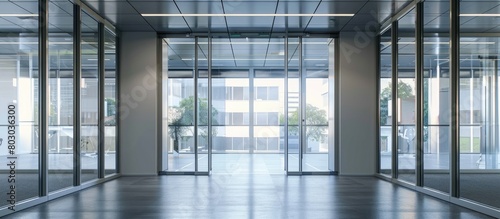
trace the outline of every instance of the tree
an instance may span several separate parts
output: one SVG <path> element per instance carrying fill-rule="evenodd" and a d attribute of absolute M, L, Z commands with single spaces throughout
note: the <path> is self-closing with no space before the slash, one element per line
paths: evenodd
<path fill-rule="evenodd" d="M 380 121 L 381 125 L 388 125 L 388 120 L 387 122 L 388 114 L 388 100 L 391 99 L 392 91 L 392 84 L 389 82 L 388 86 L 383 89 L 380 95 Z M 428 86 L 428 81 L 424 80 L 424 90 L 423 113 L 423 120 L 424 132 L 423 134 L 424 142 L 427 141 L 428 135 L 427 129 L 428 121 L 428 90 L 426 89 Z M 398 98 L 405 99 L 414 96 L 411 85 L 407 84 L 400 80 L 398 83 Z"/>
<path fill-rule="evenodd" d="M 107 126 L 115 126 L 116 124 L 116 100 L 113 98 L 105 98 L 105 104 L 106 108 L 105 119 L 104 124 Z"/>
<path fill-rule="evenodd" d="M 381 125 L 387 125 L 388 113 L 388 103 L 389 99 L 392 99 L 392 83 L 389 83 L 388 86 L 383 89 L 380 95 L 380 121 Z M 412 92 L 412 88 L 411 85 L 407 84 L 400 80 L 398 83 L 398 98 L 405 99 L 414 96 Z"/>
<path fill-rule="evenodd" d="M 325 136 L 324 135 L 325 130 L 327 129 L 328 123 L 326 111 L 309 104 L 306 104 L 306 114 L 305 118 L 307 127 L 306 132 L 306 139 L 312 140 L 317 142 L 322 141 Z M 299 129 L 298 123 L 299 119 L 298 110 L 297 110 L 288 115 L 288 131 L 289 135 L 298 135 Z M 283 125 L 285 122 L 285 118 L 283 114 L 280 117 L 280 125 Z"/>
<path fill-rule="evenodd" d="M 186 137 L 186 135 L 188 139 L 194 135 L 194 131 L 192 127 L 194 124 L 194 115 L 195 111 L 194 106 L 195 101 L 193 96 L 184 99 L 178 104 L 180 106 L 170 107 L 168 111 L 168 125 L 169 123 L 168 133 L 174 142 L 174 150 L 179 153 L 179 140 Z M 198 101 L 198 125 L 199 135 L 206 138 L 208 135 L 208 102 L 206 98 L 199 98 Z M 218 112 L 213 106 L 212 109 L 212 125 L 217 125 L 218 123 L 216 119 Z M 212 129 L 212 136 L 217 135 L 217 130 L 214 126 Z"/>

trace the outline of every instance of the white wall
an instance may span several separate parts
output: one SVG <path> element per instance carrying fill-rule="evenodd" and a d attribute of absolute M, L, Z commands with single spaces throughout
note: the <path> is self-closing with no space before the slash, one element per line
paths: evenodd
<path fill-rule="evenodd" d="M 376 173 L 376 143 L 378 139 L 376 135 L 377 97 L 377 50 L 375 34 L 362 32 L 342 32 L 340 35 L 340 57 L 339 61 L 340 75 L 340 102 L 338 107 L 340 111 L 339 126 L 339 154 L 339 175 L 372 175 Z"/>
<path fill-rule="evenodd" d="M 122 175 L 157 175 L 157 122 L 162 121 L 157 119 L 157 82 L 156 78 L 157 66 L 157 49 L 162 49 L 157 44 L 157 36 L 155 32 L 122 32 L 120 39 L 120 90 L 120 165 Z"/>

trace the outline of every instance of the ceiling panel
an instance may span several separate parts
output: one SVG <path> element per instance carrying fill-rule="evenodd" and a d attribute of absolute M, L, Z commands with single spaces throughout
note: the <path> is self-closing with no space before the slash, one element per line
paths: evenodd
<path fill-rule="evenodd" d="M 275 12 L 277 4 L 277 0 L 272 0 L 270 1 L 223 1 L 223 5 L 225 13 L 230 14 L 265 14 L 269 13 L 271 14 Z"/>
<path fill-rule="evenodd" d="M 152 26 L 153 28 L 159 32 L 161 32 L 161 30 L 168 30 L 172 32 L 178 31 L 189 32 L 191 31 L 182 17 L 145 17 L 146 20 L 148 24 Z"/>
<path fill-rule="evenodd" d="M 276 1 L 270 1 L 266 2 L 262 1 L 255 2 L 233 1 L 224 1 L 223 3 L 225 14 L 274 14 L 278 5 Z M 228 28 L 230 32 L 246 31 L 250 32 L 261 31 L 266 32 L 270 32 L 272 28 L 274 17 L 270 16 L 265 17 L 226 17 L 227 23 Z"/>
<path fill-rule="evenodd" d="M 87 5 L 91 7 L 97 12 L 100 14 L 108 14 L 106 13 L 115 14 L 124 14 L 137 13 L 137 11 L 133 8 L 131 4 L 125 1 L 89 1 Z"/>
<path fill-rule="evenodd" d="M 285 1 L 283 2 L 279 1 L 278 9 L 276 13 L 281 14 L 310 14 L 314 13 L 317 7 L 318 7 L 319 1 Z M 274 24 L 274 32 L 283 32 L 283 30 L 287 30 L 291 32 L 303 31 L 306 27 L 312 17 L 276 17 Z"/>
<path fill-rule="evenodd" d="M 73 14 L 73 5 L 71 2 L 67 1 L 51 1 L 49 5 L 49 15 L 57 14 L 57 15 L 61 14 L 65 14 L 69 15 Z"/>
<path fill-rule="evenodd" d="M 475 1 L 471 2 L 461 2 L 460 7 L 460 13 L 466 13 L 464 14 L 473 13 L 483 13 L 490 12 L 490 10 L 496 7 L 500 4 L 500 2 L 496 1 Z"/>
<path fill-rule="evenodd" d="M 312 17 L 311 21 L 307 27 L 306 32 L 318 32 L 322 30 L 325 32 L 337 32 L 341 30 L 353 17 Z"/>
<path fill-rule="evenodd" d="M 358 12 L 365 4 L 365 2 L 356 2 L 336 1 L 332 2 L 326 1 L 322 1 L 316 11 L 317 14 L 330 14 L 339 13 L 343 14 L 347 13 L 348 14 L 353 13 L 353 14 Z"/>
<path fill-rule="evenodd" d="M 274 21 L 274 17 L 227 17 L 227 24 L 230 32 L 271 32 Z"/>
<path fill-rule="evenodd" d="M 290 0 L 253 1 L 249 0 L 146 0 L 141 0 L 82 0 L 88 5 L 116 25 L 119 30 L 128 31 L 138 31 L 153 30 L 163 33 L 176 33 L 191 32 L 202 33 L 210 31 L 215 32 L 224 32 L 228 30 L 232 32 L 254 32 L 258 33 L 273 32 L 326 32 L 353 31 L 365 28 L 367 23 L 374 21 L 381 23 L 411 2 L 412 0 Z M 139 13 L 166 13 L 171 14 L 192 13 L 196 14 L 203 13 L 276 13 L 283 13 L 356 13 L 355 17 L 224 17 L 142 17 Z M 424 4 L 425 21 L 426 29 L 436 31 L 447 31 L 449 27 L 448 11 L 449 7 L 449 1 L 439 0 L 426 0 Z M 498 32 L 500 19 L 493 17 L 460 17 L 462 27 L 464 32 Z M 73 9 L 69 1 L 59 0 L 50 1 L 50 9 L 52 18 L 50 27 L 70 28 L 72 23 L 64 19 L 69 19 Z M 500 13 L 500 1 L 468 0 L 461 0 L 461 13 Z M 0 1 L 0 13 L 36 13 L 38 8 L 35 0 L 19 1 Z M 7 18 L 3 17 L 1 23 L 1 28 L 12 31 L 29 29 L 36 30 L 36 18 Z M 409 19 L 400 21 L 400 25 L 404 28 Z"/>
<path fill-rule="evenodd" d="M 178 14 L 180 13 L 177 7 L 173 1 L 131 1 L 130 4 L 132 7 L 136 9 L 139 14 L 162 14 L 160 13 L 167 14 Z M 194 4 L 197 5 L 199 4 Z"/>
<path fill-rule="evenodd" d="M 475 17 L 465 22 L 461 22 L 460 31 L 463 32 L 485 32 L 490 29 L 494 28 L 499 25 L 499 21 L 498 17 Z"/>
<path fill-rule="evenodd" d="M 14 7 L 10 6 L 8 8 L 6 12 L 5 10 L 4 12 L 9 13 L 14 13 L 13 11 L 9 11 L 8 9 L 15 9 L 13 10 L 18 11 L 21 13 L 27 13 L 25 12 L 36 14 L 34 13 L 38 13 L 38 2 L 36 1 L 25 1 L 27 2 L 19 1 L 15 1 L 11 3 L 14 4 L 18 6 L 22 9 L 23 9 L 22 12 Z"/>
<path fill-rule="evenodd" d="M 223 7 L 220 1 L 216 2 L 208 2 L 202 1 L 204 2 L 186 1 L 176 1 L 177 5 L 179 9 L 182 14 L 222 14 L 223 12 Z M 161 13 L 165 13 L 167 12 L 163 12 Z"/>
<path fill-rule="evenodd" d="M 449 14 L 426 14 L 426 17 L 424 17 L 424 28 L 426 32 L 448 32 L 450 24 L 449 21 Z"/>
<path fill-rule="evenodd" d="M 111 21 L 111 22 L 116 23 L 119 25 L 139 25 L 137 24 L 144 25 L 149 25 L 144 18 L 144 17 L 138 14 L 108 14 L 107 18 Z"/>

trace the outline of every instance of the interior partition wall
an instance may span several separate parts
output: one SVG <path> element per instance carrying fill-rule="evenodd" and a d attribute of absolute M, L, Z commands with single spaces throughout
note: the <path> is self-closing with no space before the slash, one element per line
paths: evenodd
<path fill-rule="evenodd" d="M 379 176 L 394 182 L 454 203 L 483 212 L 495 217 L 500 217 L 500 188 L 498 182 L 500 175 L 499 122 L 498 81 L 499 77 L 498 64 L 498 47 L 500 36 L 500 30 L 494 20 L 497 16 L 493 11 L 498 2 L 447 1 L 415 1 L 394 17 L 383 27 L 381 32 L 379 96 L 380 105 Z M 391 125 L 397 124 L 397 128 L 391 129 Z M 397 91 L 391 85 L 396 83 Z"/>
<path fill-rule="evenodd" d="M 163 174 L 201 174 L 234 172 L 243 173 L 256 173 L 260 171 L 297 174 L 308 173 L 330 173 L 334 171 L 334 154 L 333 137 L 329 136 L 333 125 L 333 100 L 334 44 L 332 38 L 305 38 L 299 37 L 277 38 L 228 38 L 196 37 L 192 38 L 163 38 L 163 89 L 162 112 L 163 116 L 162 163 Z"/>
<path fill-rule="evenodd" d="M 117 177 L 116 150 L 117 91 L 116 86 L 116 36 L 112 27 L 85 5 L 71 1 L 60 1 L 43 0 L 19 2 L 0 1 L 0 82 L 2 89 L 0 96 L 0 197 L 0 217 L 5 215 L 113 178 Z"/>

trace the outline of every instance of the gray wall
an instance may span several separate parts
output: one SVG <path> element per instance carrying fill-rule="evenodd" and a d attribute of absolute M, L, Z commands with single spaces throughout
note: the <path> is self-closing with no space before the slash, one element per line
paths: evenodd
<path fill-rule="evenodd" d="M 344 32 L 340 34 L 340 56 L 339 60 L 340 76 L 340 89 L 339 108 L 340 112 L 339 125 L 339 175 L 372 175 L 376 173 L 376 144 L 378 139 L 376 135 L 377 97 L 377 50 L 375 34 L 362 32 Z"/>
<path fill-rule="evenodd" d="M 120 39 L 120 103 L 120 166 L 122 175 L 157 175 L 157 169 L 157 82 L 156 78 L 157 66 L 157 49 L 162 49 L 157 46 L 157 36 L 155 32 L 122 32 Z"/>

